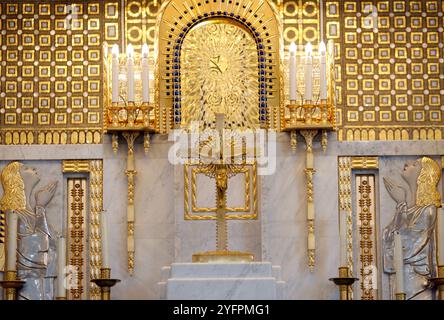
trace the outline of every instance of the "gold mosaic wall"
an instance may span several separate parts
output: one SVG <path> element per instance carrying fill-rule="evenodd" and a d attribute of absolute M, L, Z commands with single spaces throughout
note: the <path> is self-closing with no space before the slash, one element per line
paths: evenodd
<path fill-rule="evenodd" d="M 317 44 L 321 35 L 335 41 L 337 54 L 337 85 L 339 132 L 339 140 L 373 140 L 442 139 L 442 115 L 444 108 L 443 57 L 443 2 L 438 0 L 406 1 L 375 0 L 371 1 L 295 0 L 273 0 L 279 7 L 284 23 L 285 53 L 292 40 L 301 45 L 309 41 Z M 163 1 L 158 0 L 90 1 L 34 1 L 0 2 L 0 144 L 27 144 L 102 143 L 103 92 L 101 75 L 102 61 L 101 46 L 104 40 L 111 44 L 118 43 L 122 48 L 131 42 L 138 51 L 143 43 L 154 44 L 157 14 Z M 324 23 L 319 23 L 322 15 Z"/>
<path fill-rule="evenodd" d="M 325 4 L 326 16 L 326 37 L 335 41 L 337 52 L 337 79 L 338 101 L 343 128 L 338 132 L 340 140 L 379 140 L 442 139 L 442 116 L 444 105 L 442 97 L 444 93 L 443 72 L 443 2 L 438 1 L 333 1 L 327 0 Z"/>
<path fill-rule="evenodd" d="M 104 7 L 101 2 L 57 2 L 21 1 L 8 3 L 2 2 L 0 6 L 1 51 L 0 64 L 1 84 L 0 103 L 0 122 L 1 126 L 0 143 L 4 144 L 61 143 L 101 143 L 101 99 L 102 91 L 100 74 L 101 68 L 102 16 Z"/>
<path fill-rule="evenodd" d="M 320 20 L 319 1 L 295 0 L 289 1 L 280 1 L 278 5 L 281 10 L 284 21 L 284 36 L 285 46 L 288 48 L 292 41 L 300 46 L 304 45 L 308 42 L 311 42 L 316 48 L 319 41 L 321 31 Z"/>
<path fill-rule="evenodd" d="M 67 144 L 102 143 L 102 100 L 103 92 L 101 75 L 102 61 L 101 47 L 103 40 L 113 43 L 119 39 L 119 1 L 53 1 L 42 3 L 38 1 L 19 1 L 9 3 L 1 2 L 0 7 L 0 44 L 1 48 L 0 61 L 0 144 Z"/>
<path fill-rule="evenodd" d="M 136 50 L 140 50 L 143 43 L 147 43 L 151 46 L 154 45 L 155 39 L 155 29 L 157 14 L 161 5 L 161 0 L 125 0 L 125 13 L 124 34 L 126 35 L 124 40 L 126 45 L 130 43 L 133 45 Z"/>

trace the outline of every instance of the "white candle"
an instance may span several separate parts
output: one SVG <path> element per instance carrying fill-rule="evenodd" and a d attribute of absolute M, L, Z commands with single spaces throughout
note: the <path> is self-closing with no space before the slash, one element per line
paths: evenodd
<path fill-rule="evenodd" d="M 57 241 L 57 297 L 66 297 L 65 279 L 66 257 L 66 240 L 64 237 L 60 237 Z"/>
<path fill-rule="evenodd" d="M 306 44 L 305 50 L 306 54 L 305 61 L 305 80 L 304 78 L 305 84 L 305 100 L 308 101 L 312 101 L 312 80 L 313 76 L 312 74 L 313 70 L 312 55 L 312 46 L 310 42 Z"/>
<path fill-rule="evenodd" d="M 133 102 L 135 101 L 134 92 L 134 75 L 135 77 L 134 70 L 134 51 L 133 47 L 130 43 L 127 48 L 127 98 L 128 102 Z"/>
<path fill-rule="evenodd" d="M 438 266 L 444 266 L 444 208 L 438 208 L 437 223 L 437 237 L 438 241 L 437 245 L 438 253 Z"/>
<path fill-rule="evenodd" d="M 110 267 L 109 260 L 109 253 L 108 232 L 108 219 L 107 215 L 104 210 L 103 212 L 102 210 L 101 217 L 101 230 L 102 250 L 102 268 L 108 268 Z"/>
<path fill-rule="evenodd" d="M 142 48 L 142 59 L 141 63 L 142 71 L 141 75 L 142 79 L 142 99 L 144 103 L 149 103 L 149 59 L 148 61 L 149 55 L 149 48 L 147 44 L 144 44 Z"/>
<path fill-rule="evenodd" d="M 114 44 L 112 50 L 112 102 L 116 104 L 119 100 L 119 49 L 117 45 L 118 44 Z"/>
<path fill-rule="evenodd" d="M 326 100 L 327 98 L 327 79 L 326 58 L 326 47 L 324 42 L 321 42 L 319 45 L 320 66 L 320 99 L 322 100 Z"/>
<path fill-rule="evenodd" d="M 18 214 L 14 211 L 6 211 L 7 223 L 7 267 L 6 271 L 15 271 L 17 262 L 17 243 L 18 221 Z"/>
<path fill-rule="evenodd" d="M 402 241 L 401 236 L 399 232 L 395 232 L 394 239 L 394 257 L 395 279 L 395 292 L 398 293 L 404 293 L 404 269 L 402 245 Z"/>
<path fill-rule="evenodd" d="M 344 267 L 348 266 L 347 259 L 347 213 L 342 211 L 341 211 L 339 216 L 340 228 L 339 230 L 340 234 L 340 267 Z"/>
<path fill-rule="evenodd" d="M 293 41 L 290 46 L 289 68 L 289 73 L 290 97 L 290 101 L 296 101 L 297 99 L 297 68 L 296 55 L 297 49 L 296 45 Z"/>

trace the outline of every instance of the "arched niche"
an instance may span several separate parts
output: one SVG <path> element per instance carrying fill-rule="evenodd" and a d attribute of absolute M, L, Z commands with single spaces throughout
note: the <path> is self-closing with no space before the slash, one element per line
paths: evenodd
<path fill-rule="evenodd" d="M 164 2 L 158 16 L 156 40 L 157 48 L 157 99 L 159 103 L 160 131 L 165 132 L 186 125 L 192 120 L 203 119 L 209 123 L 214 109 L 231 107 L 226 117 L 226 123 L 247 128 L 277 128 L 281 109 L 282 83 L 281 75 L 282 25 L 277 8 L 269 0 L 240 0 L 236 1 L 226 0 L 170 0 Z M 226 45 L 220 48 L 220 55 L 203 40 L 205 33 L 215 31 L 214 40 Z M 217 86 L 219 92 L 213 92 L 212 96 L 207 95 L 211 90 L 211 86 Z M 226 75 L 213 75 L 209 72 L 223 72 L 229 69 Z M 195 61 L 206 58 L 204 67 Z M 233 49 L 227 45 L 231 41 L 237 47 Z M 248 57 L 240 51 L 255 51 L 249 53 Z M 233 42 L 238 35 L 241 43 Z M 187 56 L 194 57 L 191 62 L 186 60 Z M 214 82 L 210 86 L 206 86 L 209 79 Z M 235 92 L 238 85 L 246 85 Z M 230 79 L 235 83 L 230 85 L 226 79 Z M 201 115 L 204 108 L 208 115 Z M 235 33 L 231 40 L 229 32 Z M 222 103 L 213 103 L 216 101 L 225 101 Z M 202 37 L 201 42 L 195 37 Z"/>

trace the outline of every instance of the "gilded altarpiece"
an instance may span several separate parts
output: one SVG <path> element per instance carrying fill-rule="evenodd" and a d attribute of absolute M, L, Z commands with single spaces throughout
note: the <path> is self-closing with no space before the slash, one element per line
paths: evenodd
<path fill-rule="evenodd" d="M 259 84 L 256 92 L 260 95 L 255 103 L 257 116 L 250 113 L 239 123 L 239 116 L 230 114 L 225 121 L 228 123 L 233 122 L 243 128 L 253 128 L 259 126 L 263 128 L 277 128 L 279 124 L 279 117 L 281 113 L 281 91 L 283 87 L 281 72 L 282 67 L 280 53 L 282 45 L 281 40 L 281 24 L 276 22 L 281 20 L 278 8 L 268 1 L 262 2 L 240 1 L 219 1 L 205 2 L 196 0 L 184 1 L 171 0 L 163 2 L 158 15 L 156 42 L 158 46 L 158 68 L 159 76 L 157 85 L 156 96 L 159 104 L 160 122 L 160 131 L 165 132 L 191 122 L 191 118 L 185 108 L 190 108 L 185 103 L 192 92 L 187 92 L 183 89 L 193 87 L 192 78 L 186 78 L 180 73 L 187 72 L 185 61 L 181 54 L 185 50 L 193 45 L 193 41 L 200 32 L 212 32 L 210 28 L 215 28 L 215 32 L 223 33 L 224 37 L 219 39 L 227 39 L 234 36 L 232 32 L 245 35 L 244 41 L 254 41 L 258 57 L 256 70 L 258 77 Z M 230 54 L 235 54 L 240 47 L 225 47 L 218 56 L 214 50 L 215 46 L 207 45 L 200 43 L 195 53 L 207 58 L 199 68 L 202 77 L 206 77 L 208 71 L 218 81 L 227 85 L 236 79 L 227 80 L 223 78 L 230 75 L 234 76 L 233 72 L 252 72 L 251 68 L 245 69 L 244 65 L 252 62 L 247 60 L 240 64 L 227 64 L 229 50 L 235 50 Z M 210 103 L 217 106 L 228 105 L 234 101 L 236 106 L 242 98 L 234 93 L 230 95 L 211 98 Z M 191 94 L 195 102 L 201 103 L 199 95 Z M 202 22 L 207 22 L 211 25 L 202 27 Z M 209 70 L 201 69 L 206 67 L 207 59 Z M 251 50 L 247 46 L 245 51 Z"/>
<path fill-rule="evenodd" d="M 359 291 L 356 295 L 363 300 L 375 300 L 379 299 L 377 288 L 379 280 L 378 268 L 379 266 L 377 252 L 378 236 L 377 232 L 378 228 L 377 215 L 376 211 L 377 205 L 377 185 L 375 177 L 379 166 L 379 161 L 377 157 L 339 157 L 338 160 L 339 219 L 346 219 L 346 254 L 348 267 L 352 276 L 356 271 L 359 275 L 359 281 L 356 287 Z"/>

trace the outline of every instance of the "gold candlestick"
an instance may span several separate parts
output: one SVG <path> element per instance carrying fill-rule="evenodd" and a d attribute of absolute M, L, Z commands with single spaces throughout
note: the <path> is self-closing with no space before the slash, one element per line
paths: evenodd
<path fill-rule="evenodd" d="M 340 300 L 352 300 L 352 298 L 349 292 L 351 287 L 355 281 L 359 280 L 358 278 L 350 277 L 349 274 L 349 268 L 347 267 L 339 267 L 339 277 L 335 278 L 330 278 L 329 280 L 334 282 L 339 288 L 340 298 Z"/>
<path fill-rule="evenodd" d="M 121 281 L 120 279 L 111 279 L 111 269 L 109 268 L 101 268 L 101 278 L 99 279 L 94 279 L 90 281 L 94 283 L 101 288 L 101 300 L 111 300 L 111 287 L 112 287 L 117 283 Z"/>
<path fill-rule="evenodd" d="M 444 300 L 444 265 L 440 266 L 438 266 L 438 277 L 429 279 L 430 282 L 432 283 L 433 287 L 437 288 L 438 292 L 438 299 L 440 300 Z"/>
<path fill-rule="evenodd" d="M 406 300 L 406 294 L 404 293 L 395 293 L 395 299 L 398 300 Z"/>
<path fill-rule="evenodd" d="M 22 288 L 25 283 L 25 281 L 19 280 L 17 277 L 17 271 L 5 271 L 4 276 L 5 274 L 5 280 L 1 281 L 0 280 L 0 284 L 5 290 L 5 300 L 17 300 L 17 292 Z"/>

